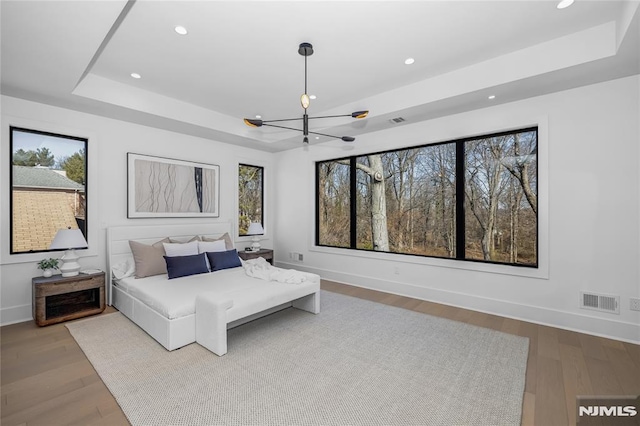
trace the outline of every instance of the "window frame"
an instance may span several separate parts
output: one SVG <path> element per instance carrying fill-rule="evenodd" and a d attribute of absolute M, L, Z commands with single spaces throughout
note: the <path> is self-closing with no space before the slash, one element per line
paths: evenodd
<path fill-rule="evenodd" d="M 14 251 L 13 236 L 14 238 L 14 222 L 13 218 L 14 206 L 13 186 L 14 182 L 13 173 L 13 163 L 14 131 L 15 131 L 72 140 L 79 141 L 84 143 L 85 156 L 84 163 L 85 181 L 84 185 L 85 207 L 85 215 L 84 236 L 87 241 L 88 247 L 90 243 L 89 199 L 89 138 L 85 137 L 68 135 L 48 131 L 38 130 L 20 126 L 10 125 L 9 128 L 9 181 L 9 237 L 8 241 L 9 249 L 8 254 L 11 256 L 58 252 L 65 251 L 61 249 L 34 250 L 24 251 Z"/>
<path fill-rule="evenodd" d="M 250 167 L 261 170 L 261 184 L 260 193 L 261 203 L 260 222 L 263 227 L 264 233 L 256 235 L 266 235 L 266 224 L 264 223 L 265 215 L 265 196 L 264 198 L 265 190 L 265 167 L 257 165 L 240 162 L 239 161 L 237 171 L 239 178 L 239 173 L 240 167 Z M 240 203 L 240 195 L 238 191 L 237 201 L 238 205 L 237 217 L 238 223 L 237 231 L 238 237 L 251 237 L 254 235 L 242 234 L 240 232 L 240 219 L 239 215 Z"/>
<path fill-rule="evenodd" d="M 536 239 L 535 243 L 536 257 L 535 264 L 511 263 L 480 259 L 465 258 L 466 225 L 465 220 L 465 206 L 466 194 L 461 197 L 456 196 L 456 203 L 455 213 L 456 223 L 455 230 L 456 236 L 455 257 L 450 257 L 390 251 L 378 251 L 371 249 L 357 248 L 356 237 L 356 225 L 357 219 L 356 206 L 356 179 L 355 175 L 357 158 L 370 155 L 379 155 L 387 153 L 447 144 L 456 144 L 456 177 L 455 184 L 456 194 L 465 194 L 465 143 L 468 142 L 514 134 L 530 132 L 536 132 L 536 193 L 540 200 L 540 137 L 541 131 L 540 124 L 536 124 L 497 132 L 486 133 L 438 142 L 372 152 L 359 153 L 351 156 L 315 161 L 314 179 L 315 203 L 314 246 L 318 248 L 347 250 L 366 253 L 401 255 L 415 258 L 430 259 L 439 259 L 456 263 L 467 262 L 476 264 L 495 265 L 503 267 L 513 267 L 539 271 L 541 267 L 540 240 L 540 212 L 539 207 L 535 214 L 536 220 Z M 350 161 L 350 202 L 351 206 L 350 227 L 350 247 L 344 247 L 320 244 L 320 201 L 319 182 L 320 164 L 338 161 Z M 462 175 L 462 179 L 457 178 Z"/>

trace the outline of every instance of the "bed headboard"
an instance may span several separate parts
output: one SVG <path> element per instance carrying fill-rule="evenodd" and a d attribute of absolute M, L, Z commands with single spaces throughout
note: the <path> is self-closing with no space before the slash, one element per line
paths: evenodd
<path fill-rule="evenodd" d="M 152 244 L 166 237 L 169 237 L 176 240 L 185 241 L 196 235 L 218 238 L 225 233 L 229 233 L 233 241 L 234 238 L 233 227 L 231 222 L 213 222 L 215 223 L 197 224 L 153 225 L 108 227 L 107 232 L 107 301 L 110 306 L 112 302 L 112 266 L 124 261 L 133 258 L 129 244 L 129 240 L 133 240 L 147 244 Z"/>

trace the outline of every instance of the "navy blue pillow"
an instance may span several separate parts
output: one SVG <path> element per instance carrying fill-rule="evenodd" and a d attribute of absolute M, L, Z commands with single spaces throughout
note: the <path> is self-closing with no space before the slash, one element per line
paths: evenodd
<path fill-rule="evenodd" d="M 241 262 L 238 256 L 236 249 L 231 249 L 233 250 L 218 252 L 206 252 L 207 257 L 211 266 L 211 271 L 233 268 L 242 266 Z"/>
<path fill-rule="evenodd" d="M 201 254 L 184 256 L 177 256 L 173 257 L 163 256 L 166 262 L 168 275 L 169 279 L 209 272 L 207 266 L 204 253 Z"/>

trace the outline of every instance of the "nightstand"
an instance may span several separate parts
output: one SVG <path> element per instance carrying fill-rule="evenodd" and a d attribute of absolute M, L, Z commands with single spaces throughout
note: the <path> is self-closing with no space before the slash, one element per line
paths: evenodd
<path fill-rule="evenodd" d="M 272 266 L 273 262 L 274 255 L 272 249 L 261 249 L 258 251 L 239 251 L 238 254 L 241 259 L 246 260 L 253 259 L 261 257 L 268 261 Z"/>
<path fill-rule="evenodd" d="M 37 326 L 43 326 L 100 313 L 105 310 L 105 275 L 103 271 L 91 274 L 81 274 L 70 277 L 64 277 L 57 275 L 48 278 L 36 277 L 32 279 L 33 303 L 33 316 Z"/>

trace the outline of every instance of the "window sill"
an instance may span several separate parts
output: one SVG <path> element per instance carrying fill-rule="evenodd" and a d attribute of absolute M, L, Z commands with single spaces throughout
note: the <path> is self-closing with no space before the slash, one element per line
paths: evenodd
<path fill-rule="evenodd" d="M 477 272 L 515 276 L 549 280 L 548 267 L 541 264 L 536 268 L 484 263 L 479 262 L 419 256 L 369 251 L 317 246 L 311 246 L 308 251 L 319 253 L 334 255 L 357 257 L 359 258 L 417 265 L 463 270 Z"/>
<path fill-rule="evenodd" d="M 45 258 L 59 258 L 63 256 L 64 251 L 50 251 L 50 252 L 6 254 L 2 256 L 1 265 L 16 264 L 36 263 Z M 96 249 L 86 249 L 82 250 L 75 250 L 80 259 L 80 263 L 82 263 L 82 259 L 99 256 Z"/>

